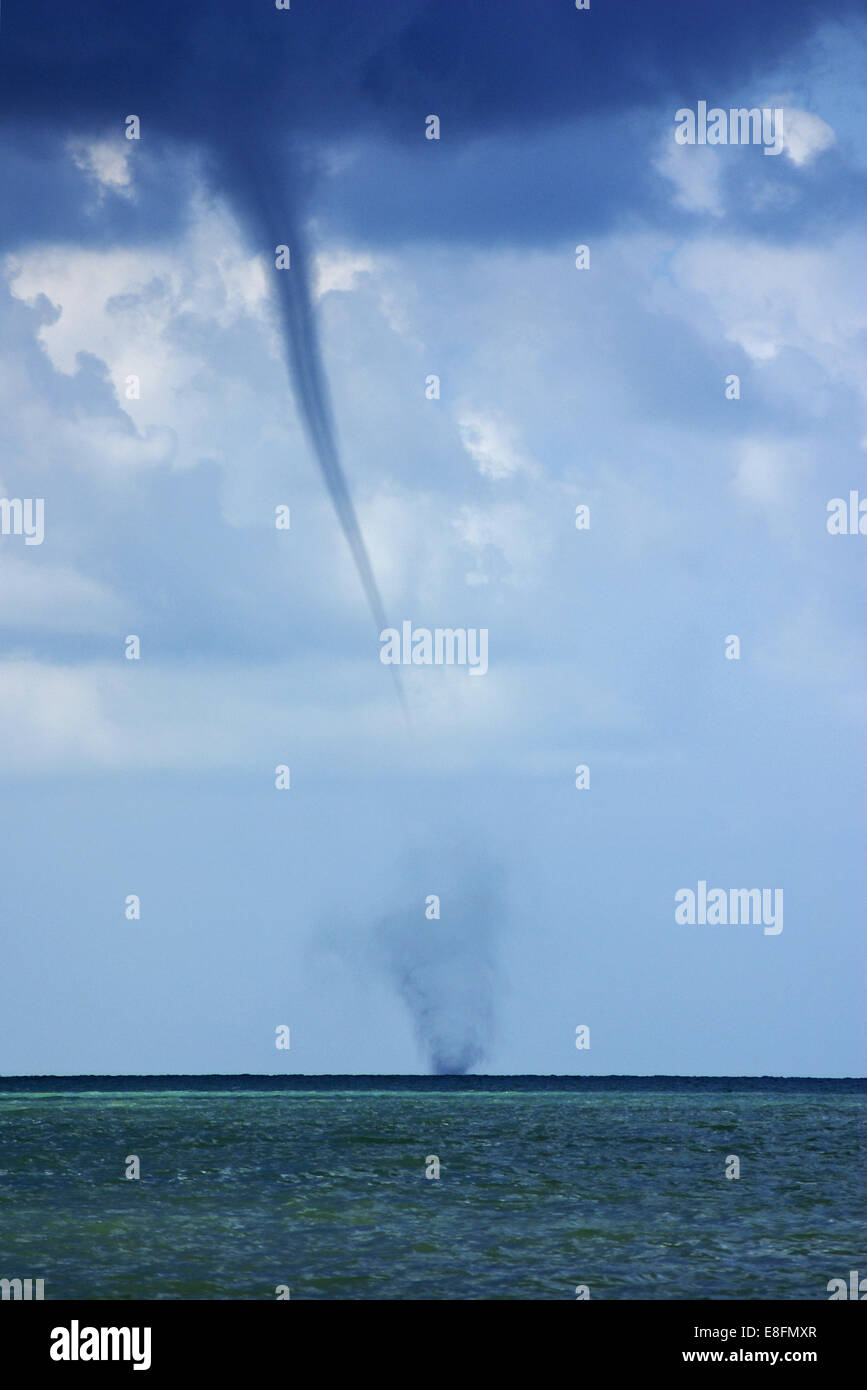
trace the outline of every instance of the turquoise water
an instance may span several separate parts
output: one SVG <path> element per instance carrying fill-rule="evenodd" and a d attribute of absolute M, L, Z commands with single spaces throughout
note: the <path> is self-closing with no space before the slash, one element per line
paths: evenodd
<path fill-rule="evenodd" d="M 434 1089 L 136 1092 L 41 1094 L 0 1092 L 0 1277 L 45 1277 L 47 1299 L 273 1299 L 277 1285 L 289 1285 L 292 1299 L 573 1299 L 577 1283 L 603 1299 L 827 1299 L 827 1280 L 867 1266 L 864 1236 L 863 1093 L 719 1090 L 637 1091 L 612 1085 L 603 1091 Z M 125 1180 L 126 1157 L 135 1153 L 141 1161 L 141 1179 Z M 725 1159 L 733 1153 L 741 1160 L 740 1180 L 724 1178 Z M 439 1180 L 424 1177 L 429 1154 L 441 1160 Z"/>

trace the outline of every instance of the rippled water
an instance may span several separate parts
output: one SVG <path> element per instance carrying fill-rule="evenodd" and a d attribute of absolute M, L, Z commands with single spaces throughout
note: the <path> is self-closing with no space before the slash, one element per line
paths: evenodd
<path fill-rule="evenodd" d="M 576 1284 L 589 1284 L 591 1298 L 827 1298 L 827 1281 L 867 1265 L 864 1237 L 864 1181 L 859 1139 L 866 1103 L 863 1093 L 637 1092 L 614 1088 L 601 1093 L 543 1091 L 320 1091 L 203 1093 L 0 1094 L 0 1277 L 46 1278 L 46 1298 L 270 1299 L 281 1284 L 296 1298 L 407 1299 L 574 1298 Z M 141 1180 L 125 1180 L 126 1157 L 135 1153 L 141 1160 Z M 725 1159 L 740 1157 L 740 1180 L 724 1178 Z M 441 1160 L 439 1181 L 424 1177 L 429 1154 Z"/>

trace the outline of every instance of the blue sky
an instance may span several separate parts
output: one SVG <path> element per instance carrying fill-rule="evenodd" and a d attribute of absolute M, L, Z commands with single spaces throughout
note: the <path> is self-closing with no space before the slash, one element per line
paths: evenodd
<path fill-rule="evenodd" d="M 0 536 L 0 761 L 3 835 L 0 1072 L 426 1072 L 443 1036 L 479 1071 L 850 1075 L 863 1073 L 863 537 L 827 534 L 827 501 L 867 490 L 865 400 L 865 22 L 852 5 L 608 6 L 428 5 L 201 7 L 148 6 L 147 18 L 97 4 L 44 7 L 5 8 L 0 43 L 0 170 L 10 198 L 0 238 L 0 497 L 45 497 L 45 543 Z M 489 630 L 489 672 L 421 666 L 404 672 L 411 723 L 403 722 L 367 603 L 292 393 L 274 285 L 274 254 L 248 215 L 244 151 L 267 160 L 278 212 L 308 249 L 310 290 L 345 472 L 389 620 Z M 785 148 L 677 146 L 674 112 L 698 104 L 784 108 Z M 674 894 L 698 885 L 783 888 L 785 927 L 676 925 Z M 124 638 L 141 636 L 141 661 L 124 660 Z M 124 139 L 128 113 L 141 115 L 142 140 Z M 126 895 L 141 896 L 141 921 L 124 919 Z M 291 790 L 275 790 L 274 768 L 291 766 Z M 440 141 L 423 138 L 429 112 L 441 117 Z M 291 506 L 291 530 L 274 529 L 277 505 Z M 441 896 L 440 921 L 425 919 L 426 895 Z M 740 635 L 741 660 L 724 659 L 727 635 Z M 590 245 L 590 269 L 575 269 L 575 245 Z M 292 1049 L 275 1050 L 275 1026 L 286 1023 Z M 590 765 L 590 789 L 575 789 L 576 765 Z M 576 1026 L 590 1026 L 590 1050 L 575 1050 Z M 573 525 L 580 503 L 591 507 L 590 530 Z M 428 374 L 440 376 L 440 399 L 425 398 Z"/>

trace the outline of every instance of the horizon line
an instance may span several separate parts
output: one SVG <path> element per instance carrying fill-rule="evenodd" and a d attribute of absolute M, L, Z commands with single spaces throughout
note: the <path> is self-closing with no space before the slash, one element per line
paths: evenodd
<path fill-rule="evenodd" d="M 528 1079 L 552 1079 L 574 1081 L 617 1080 L 838 1080 L 856 1081 L 867 1080 L 867 1076 L 850 1074 L 829 1076 L 824 1074 L 756 1073 L 534 1073 L 463 1073 L 385 1072 L 369 1073 L 337 1072 L 295 1073 L 235 1072 L 70 1072 L 66 1073 L 0 1073 L 0 1084 L 5 1081 L 93 1079 L 185 1079 L 208 1078 L 289 1080 L 360 1079 L 477 1080 Z"/>

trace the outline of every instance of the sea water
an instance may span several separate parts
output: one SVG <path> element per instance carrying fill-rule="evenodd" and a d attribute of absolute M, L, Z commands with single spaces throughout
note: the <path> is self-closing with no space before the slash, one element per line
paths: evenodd
<path fill-rule="evenodd" d="M 0 1079 L 0 1278 L 43 1278 L 48 1299 L 294 1299 L 573 1299 L 582 1287 L 591 1299 L 828 1299 L 827 1281 L 867 1267 L 864 1233 L 863 1124 L 867 1099 L 863 1082 L 674 1078 L 403 1077 L 213 1078 Z M 141 1177 L 126 1178 L 135 1156 Z"/>

